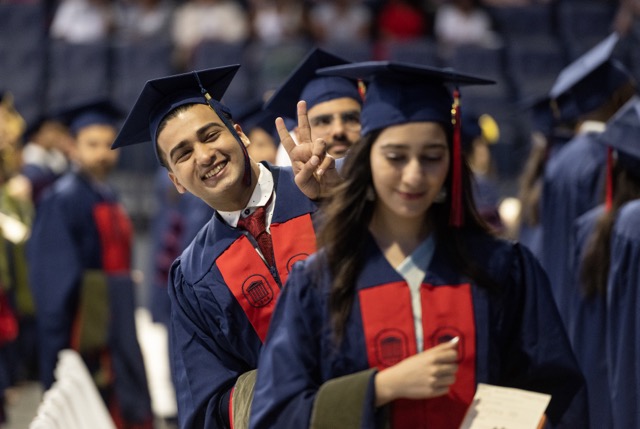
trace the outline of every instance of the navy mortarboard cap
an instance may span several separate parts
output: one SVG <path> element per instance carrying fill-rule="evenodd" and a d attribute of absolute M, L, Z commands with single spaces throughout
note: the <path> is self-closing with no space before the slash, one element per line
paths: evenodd
<path fill-rule="evenodd" d="M 319 68 L 348 64 L 348 61 L 325 51 L 319 48 L 315 48 L 308 54 L 267 102 L 264 107 L 282 116 L 297 119 L 297 109 L 296 105 L 299 100 L 304 100 L 307 104 L 307 110 L 320 103 L 340 98 L 351 98 L 362 103 L 362 98 L 359 91 L 357 81 L 335 76 L 319 76 L 315 73 Z"/>
<path fill-rule="evenodd" d="M 549 94 L 556 118 L 564 120 L 574 120 L 578 117 L 597 109 L 610 99 L 613 93 L 624 84 L 633 81 L 631 74 L 627 71 L 621 63 L 612 57 L 619 39 L 615 32 L 610 35 L 561 71 Z"/>
<path fill-rule="evenodd" d="M 78 105 L 70 107 L 56 115 L 60 121 L 68 126 L 72 134 L 76 135 L 83 128 L 93 125 L 108 125 L 117 128 L 120 122 L 124 116 L 124 112 L 108 99 L 98 99 Z"/>
<path fill-rule="evenodd" d="M 317 72 L 321 75 L 337 75 L 355 79 L 361 79 L 368 83 L 361 117 L 362 129 L 361 134 L 365 135 L 372 131 L 394 125 L 419 121 L 431 121 L 451 125 L 451 112 L 453 101 L 452 93 L 447 84 L 457 86 L 494 84 L 494 81 L 455 72 L 451 69 L 443 69 L 408 63 L 384 61 L 368 61 L 364 62 L 324 68 Z"/>
<path fill-rule="evenodd" d="M 200 104 L 209 105 L 228 129 L 242 148 L 245 158 L 244 182 L 248 185 L 251 179 L 248 154 L 244 145 L 227 116 L 231 116 L 230 110 L 224 105 L 220 101 L 240 66 L 236 64 L 179 74 L 147 81 L 112 146 L 113 149 L 136 144 L 151 142 L 155 150 L 157 145 L 158 127 L 167 114 L 181 106 L 189 104 Z"/>
<path fill-rule="evenodd" d="M 113 145 L 113 149 L 121 147 L 142 143 L 152 142 L 155 147 L 158 126 L 167 114 L 180 106 L 188 104 L 209 104 L 202 90 L 208 93 L 213 100 L 219 102 L 227 89 L 240 65 L 233 65 L 180 74 L 147 81 L 121 129 Z M 216 103 L 220 109 L 228 113 L 228 109 L 220 103 Z"/>
<path fill-rule="evenodd" d="M 456 227 L 462 226 L 462 183 L 461 122 L 458 91 L 457 87 L 463 85 L 482 85 L 496 83 L 489 80 L 469 75 L 458 73 L 451 69 L 443 69 L 408 63 L 381 61 L 370 61 L 325 68 L 317 71 L 321 75 L 335 75 L 355 79 L 361 79 L 368 83 L 361 115 L 362 135 L 391 126 L 415 122 L 437 122 L 453 130 L 451 202 L 451 224 Z M 448 85 L 452 85 L 454 89 L 453 95 Z"/>
<path fill-rule="evenodd" d="M 634 96 L 622 107 L 618 111 L 607 123 L 605 130 L 597 136 L 598 141 L 616 151 L 617 157 L 617 163 L 635 177 L 640 178 L 640 97 Z"/>

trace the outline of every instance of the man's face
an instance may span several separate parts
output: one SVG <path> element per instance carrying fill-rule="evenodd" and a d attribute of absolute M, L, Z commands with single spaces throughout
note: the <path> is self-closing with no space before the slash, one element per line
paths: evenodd
<path fill-rule="evenodd" d="M 119 153 L 111 149 L 111 147 L 115 139 L 117 131 L 113 126 L 96 124 L 87 126 L 79 130 L 76 136 L 75 155 L 75 159 L 82 170 L 94 178 L 100 181 L 104 181 L 116 165 Z"/>
<path fill-rule="evenodd" d="M 245 158 L 242 150 L 235 138 L 217 115 L 208 105 L 196 104 L 181 112 L 169 120 L 157 137 L 157 144 L 166 160 L 170 178 L 180 193 L 188 191 L 201 199 L 216 210 L 230 211 L 242 209 L 249 198 L 253 188 L 245 186 L 242 182 Z M 238 125 L 234 127 L 245 145 L 249 145 L 249 140 Z"/>
<path fill-rule="evenodd" d="M 311 129 L 311 139 L 323 138 L 327 144 L 327 152 L 335 158 L 340 158 L 344 156 L 349 148 L 359 140 L 361 131 L 360 118 L 361 106 L 357 101 L 351 98 L 345 97 L 320 103 L 313 106 L 308 112 L 308 116 Z"/>

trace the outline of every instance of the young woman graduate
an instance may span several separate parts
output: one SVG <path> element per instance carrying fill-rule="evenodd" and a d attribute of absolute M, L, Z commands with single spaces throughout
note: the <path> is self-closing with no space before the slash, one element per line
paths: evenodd
<path fill-rule="evenodd" d="M 635 96 L 621 108 L 607 124 L 606 130 L 597 137 L 601 149 L 606 155 L 608 147 L 607 189 L 605 202 L 578 218 L 575 224 L 575 255 L 573 259 L 574 287 L 568 291 L 564 305 L 559 307 L 565 321 L 567 331 L 573 350 L 587 382 L 591 428 L 613 427 L 608 371 L 620 371 L 613 368 L 606 352 L 607 336 L 607 282 L 613 261 L 611 251 L 612 232 L 621 208 L 630 201 L 640 198 L 640 122 L 640 98 Z M 620 410 L 616 413 L 617 419 L 630 412 Z M 636 424 L 615 427 L 637 427 Z M 626 340 L 622 340 L 621 346 L 625 348 Z M 619 369 L 629 368 L 627 364 Z M 624 329 L 624 325 L 617 328 Z"/>
<path fill-rule="evenodd" d="M 640 426 L 640 381 L 640 314 L 637 310 L 640 304 L 640 198 L 623 206 L 619 212 L 613 229 L 611 241 L 611 264 L 607 286 L 607 337 L 606 346 L 607 360 L 610 370 L 608 371 L 613 423 L 611 427 L 615 429 Z"/>
<path fill-rule="evenodd" d="M 438 69 L 401 63 L 368 62 L 328 68 L 320 71 L 369 81 L 362 113 L 363 139 L 350 150 L 342 170 L 344 182 L 335 188 L 324 209 L 318 237 L 319 252 L 294 267 L 277 305 L 260 359 L 251 419 L 251 428 L 380 428 L 389 423 L 393 428 L 458 428 L 474 395 L 477 383 L 488 383 L 549 393 L 553 396 L 545 415 L 551 427 L 587 427 L 585 383 L 572 353 L 543 270 L 526 248 L 493 237 L 479 218 L 471 196 L 470 173 L 461 154 L 459 135 L 459 105 L 446 85 L 485 84 L 489 81 Z"/>

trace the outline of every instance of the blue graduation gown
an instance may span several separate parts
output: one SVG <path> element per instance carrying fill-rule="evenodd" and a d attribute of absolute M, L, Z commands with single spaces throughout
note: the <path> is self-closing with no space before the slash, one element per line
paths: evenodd
<path fill-rule="evenodd" d="M 131 423 L 149 422 L 152 416 L 147 381 L 141 352 L 137 341 L 134 316 L 135 300 L 133 283 L 129 272 L 108 272 L 103 251 L 105 240 L 98 226 L 97 213 L 98 208 L 117 207 L 117 201 L 114 192 L 105 186 L 98 187 L 79 173 L 71 172 L 60 178 L 43 198 L 35 219 L 31 238 L 28 243 L 29 273 L 37 310 L 40 351 L 40 366 L 41 378 L 45 388 L 50 387 L 54 379 L 53 374 L 59 351 L 71 347 L 74 337 L 73 332 L 78 316 L 81 282 L 84 274 L 94 270 L 105 274 L 107 281 L 109 316 L 107 348 L 106 352 L 110 358 L 113 378 L 109 384 L 114 393 L 122 418 Z M 93 352 L 91 356 L 83 355 L 90 370 L 99 370 L 100 360 Z M 115 231 L 110 231 L 111 238 Z"/>
<path fill-rule="evenodd" d="M 362 298 L 366 293 L 404 280 L 386 260 L 374 241 L 370 237 L 365 263 L 356 285 L 357 294 L 346 326 L 344 340 L 336 353 L 333 342 L 328 311 L 328 297 L 331 283 L 321 251 L 295 267 L 278 302 L 267 340 L 260 359 L 251 418 L 251 429 L 276 428 L 309 428 L 310 419 L 333 413 L 362 414 L 361 428 L 383 427 L 379 415 L 374 406 L 373 381 L 369 382 L 364 401 L 356 407 L 348 398 L 339 398 L 333 404 L 345 404 L 346 409 L 337 409 L 324 413 L 316 408 L 316 402 L 332 379 L 361 372 L 370 368 Z M 583 379 L 571 350 L 551 294 L 546 276 L 538 263 L 528 250 L 519 245 L 485 237 L 475 237 L 468 246 L 476 260 L 501 286 L 500 292 L 490 293 L 474 284 L 469 285 L 474 336 L 460 341 L 468 346 L 466 353 L 474 353 L 475 381 L 551 393 L 552 399 L 546 412 L 552 427 L 587 428 L 586 394 Z M 452 267 L 439 245 L 436 249 L 425 278 L 422 293 L 467 283 Z M 392 297 L 380 304 L 379 320 L 391 319 L 396 315 Z M 457 325 L 458 321 L 447 317 L 437 332 Z M 411 427 L 431 427 L 433 421 L 411 421 Z M 456 312 L 461 301 L 452 300 L 446 310 Z M 379 333 L 396 330 L 397 324 L 379 327 Z M 423 300 L 423 318 L 430 314 Z M 439 409 L 440 418 L 451 410 L 444 408 Z M 324 391 L 331 396 L 341 395 L 340 391 Z M 471 397 L 476 385 L 470 381 Z"/>
<path fill-rule="evenodd" d="M 612 235 L 611 265 L 607 288 L 607 343 L 606 347 L 609 369 L 613 423 L 612 428 L 640 428 L 640 314 L 638 310 L 640 306 L 640 200 L 635 200 L 622 207 L 618 214 Z"/>
<path fill-rule="evenodd" d="M 606 297 L 602 296 L 585 297 L 582 291 L 582 285 L 580 281 L 581 262 L 589 240 L 597 222 L 604 212 L 604 206 L 600 205 L 577 218 L 575 229 L 575 251 L 573 275 L 573 281 L 567 289 L 567 299 L 559 309 L 564 321 L 572 347 L 586 381 L 589 398 L 590 427 L 594 429 L 610 428 L 612 424 L 611 405 L 610 401 L 605 342 L 606 334 Z"/>
<path fill-rule="evenodd" d="M 572 283 L 571 268 L 573 264 L 572 258 L 574 246 L 572 239 L 574 222 L 579 216 L 599 204 L 603 199 L 603 184 L 606 161 L 606 149 L 595 141 L 595 133 L 585 133 L 577 135 L 562 147 L 555 156 L 550 159 L 545 170 L 542 198 L 541 220 L 542 226 L 542 264 L 548 275 L 555 300 L 561 306 L 566 297 L 566 286 Z"/>
<path fill-rule="evenodd" d="M 45 166 L 33 164 L 25 164 L 22 168 L 22 174 L 30 181 L 32 188 L 32 198 L 34 203 L 38 203 L 43 193 L 61 176 Z"/>
<path fill-rule="evenodd" d="M 171 300 L 172 314 L 170 329 L 170 347 L 173 379 L 176 385 L 179 424 L 181 428 L 229 428 L 232 390 L 240 376 L 257 368 L 258 358 L 271 313 L 263 313 L 265 304 L 273 305 L 281 287 L 293 263 L 315 251 L 315 236 L 310 222 L 304 223 L 305 230 L 297 229 L 286 236 L 278 235 L 277 230 L 309 218 L 317 208 L 295 185 L 291 169 L 267 165 L 273 174 L 276 198 L 271 227 L 276 267 L 267 267 L 253 247 L 247 247 L 248 239 L 245 233 L 230 227 L 216 214 L 197 235 L 191 244 L 176 261 L 171 270 L 169 291 Z M 241 286 L 246 300 L 237 299 L 231 289 Z M 245 246 L 246 253 L 236 254 L 231 251 L 238 246 Z M 295 249 L 312 248 L 305 253 Z"/>
<path fill-rule="evenodd" d="M 170 317 L 170 305 L 167 287 L 170 268 L 173 262 L 189 244 L 201 228 L 210 220 L 214 210 L 200 199 L 189 193 L 179 194 L 168 176 L 166 169 L 159 168 L 155 177 L 155 193 L 158 206 L 151 225 L 151 271 L 150 310 L 154 321 L 168 326 Z"/>

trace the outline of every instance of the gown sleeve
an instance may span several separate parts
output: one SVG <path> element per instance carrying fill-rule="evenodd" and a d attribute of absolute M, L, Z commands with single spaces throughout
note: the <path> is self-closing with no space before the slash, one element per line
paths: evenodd
<path fill-rule="evenodd" d="M 274 428 L 308 428 L 315 395 L 322 384 L 318 359 L 321 328 L 321 321 L 318 309 L 313 306 L 305 310 L 303 300 L 312 301 L 318 298 L 310 288 L 314 287 L 295 265 L 280 295 L 271 321 L 268 335 L 260 357 L 250 425 L 251 429 Z"/>
<path fill-rule="evenodd" d="M 335 427 L 348 428 L 361 428 L 362 419 L 366 417 L 366 404 L 373 404 L 372 394 L 374 370 L 365 370 L 324 382 L 321 358 L 326 352 L 321 345 L 324 336 L 329 335 L 322 314 L 327 309 L 321 291 L 303 271 L 304 263 L 299 263 L 293 269 L 278 301 L 264 348 L 261 354 L 250 423 L 252 429 L 274 428 L 289 429 L 311 428 L 315 429 Z M 353 413 L 359 407 L 364 413 Z"/>
<path fill-rule="evenodd" d="M 612 234 L 611 253 L 611 264 L 607 287 L 607 328 L 606 353 L 609 366 L 608 374 L 611 393 L 612 416 L 615 428 L 640 427 L 640 343 L 638 339 L 640 335 L 640 272 L 640 200 L 628 204 L 621 209 Z"/>
<path fill-rule="evenodd" d="M 77 303 L 79 282 L 82 274 L 82 266 L 78 248 L 73 236 L 71 215 L 64 210 L 63 200 L 54 197 L 43 200 L 35 220 L 31 237 L 28 243 L 28 254 L 30 282 L 38 313 L 40 367 L 41 379 L 46 389 L 54 382 L 54 371 L 58 352 L 70 345 L 72 325 Z"/>
<path fill-rule="evenodd" d="M 242 357 L 252 355 L 253 350 L 238 350 L 229 343 L 228 337 L 232 335 L 231 328 L 223 322 L 226 316 L 212 294 L 200 294 L 184 279 L 179 258 L 171 269 L 169 293 L 172 305 L 172 314 L 170 328 L 170 352 L 173 380 L 176 386 L 179 421 L 180 428 L 230 428 L 243 429 L 243 423 L 234 424 L 232 411 L 250 407 L 251 394 L 233 395 L 234 389 L 238 389 L 243 392 L 251 391 L 253 382 L 252 378 L 243 377 L 237 386 L 238 378 L 255 368 Z"/>
<path fill-rule="evenodd" d="M 516 256 L 513 261 L 511 272 L 511 283 L 503 306 L 504 316 L 500 323 L 506 328 L 502 336 L 504 363 L 501 376 L 503 385 L 551 394 L 552 398 L 546 411 L 548 428 L 567 428 L 588 427 L 588 411 L 585 381 L 571 348 L 568 338 L 552 295 L 548 279 L 538 261 L 525 246 L 515 245 Z"/>

